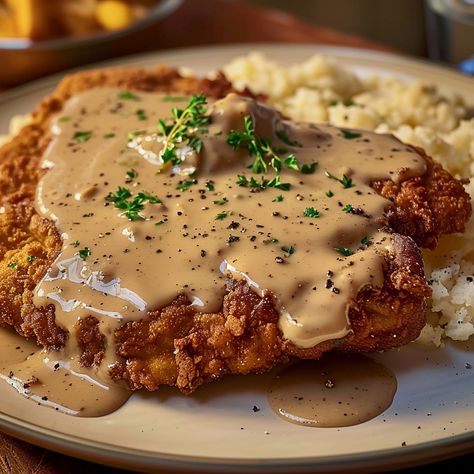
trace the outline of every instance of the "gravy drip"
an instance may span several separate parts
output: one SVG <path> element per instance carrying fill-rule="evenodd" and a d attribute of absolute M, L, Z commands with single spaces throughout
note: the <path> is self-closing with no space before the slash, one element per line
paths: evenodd
<path fill-rule="evenodd" d="M 144 318 L 147 312 L 168 305 L 178 294 L 185 294 L 198 311 L 209 312 L 220 310 L 227 276 L 246 280 L 258 294 L 271 290 L 280 313 L 279 326 L 285 338 L 299 347 L 308 348 L 327 340 L 342 338 L 350 333 L 346 304 L 365 285 L 382 285 L 384 256 L 392 249 L 390 235 L 382 231 L 384 210 L 391 203 L 374 192 L 369 185 L 376 179 L 401 180 L 426 173 L 425 161 L 413 150 L 391 136 L 286 121 L 272 108 L 233 94 L 208 105 L 209 131 L 201 135 L 203 149 L 198 153 L 189 147 L 180 147 L 181 165 L 169 166 L 160 159 L 164 138 L 157 133 L 156 121 L 171 118 L 171 107 L 184 108 L 190 98 L 172 98 L 156 93 L 123 94 L 117 89 L 97 88 L 72 98 L 52 124 L 52 140 L 40 164 L 46 171 L 37 188 L 36 207 L 39 214 L 54 221 L 63 238 L 63 249 L 49 272 L 36 288 L 34 302 L 37 307 L 54 304 L 57 324 L 69 332 L 68 345 L 58 353 L 38 355 L 35 366 L 43 369 L 47 359 L 94 379 L 93 385 L 108 387 L 92 398 L 110 397 L 116 386 L 109 380 L 109 367 L 116 359 L 113 331 L 125 322 Z M 261 180 L 249 167 L 254 159 L 245 148 L 234 150 L 226 141 L 231 130 L 243 131 L 244 116 L 251 116 L 257 135 L 281 150 L 282 159 L 294 152 L 301 167 L 318 163 L 315 172 L 307 174 L 282 166 L 281 181 L 292 185 L 289 191 L 269 187 L 259 192 L 236 183 L 238 175 Z M 93 314 L 106 341 L 106 356 L 99 369 L 85 369 L 79 366 L 79 349 L 76 342 L 77 320 Z M 106 197 L 125 187 L 133 197 L 144 191 L 160 199 L 160 203 L 146 202 L 138 220 L 131 220 Z M 45 386 L 50 384 L 51 371 L 42 374 Z M 344 186 L 343 177 L 352 180 L 353 186 Z M 270 166 L 265 178 L 275 177 Z M 121 387 L 115 396 L 123 400 Z M 75 410 L 81 405 L 71 398 Z"/>
<path fill-rule="evenodd" d="M 397 387 L 397 381 L 392 372 L 384 366 L 363 355 L 349 355 L 333 353 L 325 355 L 321 360 L 300 362 L 286 368 L 275 377 L 268 392 L 269 403 L 275 413 L 286 421 L 296 424 L 313 427 L 340 427 L 356 425 L 376 417 L 391 406 Z"/>
<path fill-rule="evenodd" d="M 108 414 L 118 409 L 130 397 L 131 392 L 119 384 L 111 382 L 101 382 L 94 371 L 80 366 L 74 358 L 65 359 L 63 354 L 52 351 L 39 350 L 34 341 L 27 340 L 12 331 L 0 327 L 0 378 L 10 385 L 19 393 L 40 405 L 46 406 L 69 415 L 88 417 L 94 417 Z"/>

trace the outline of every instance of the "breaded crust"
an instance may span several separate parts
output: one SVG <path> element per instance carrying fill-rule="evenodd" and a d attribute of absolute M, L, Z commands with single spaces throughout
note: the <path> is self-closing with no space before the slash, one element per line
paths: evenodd
<path fill-rule="evenodd" d="M 425 299 L 431 292 L 424 279 L 422 258 L 417 245 L 433 248 L 442 233 L 462 232 L 471 212 L 470 200 L 461 183 L 420 150 L 429 170 L 424 177 L 410 179 L 398 185 L 390 181 L 373 183 L 374 189 L 394 203 L 387 208 L 387 224 L 392 231 L 392 249 L 386 256 L 384 272 L 385 278 L 382 288 L 367 286 L 361 289 L 354 301 L 349 302 L 349 316 L 353 333 L 342 340 L 327 341 L 311 349 L 301 349 L 284 340 L 278 327 L 278 316 L 270 291 L 260 298 L 245 283 L 229 280 L 221 312 L 209 314 L 198 313 L 182 295 L 167 307 L 149 312 L 143 320 L 126 323 L 116 331 L 117 361 L 112 370 L 114 379 L 126 381 L 131 389 L 146 388 L 153 391 L 163 384 L 176 386 L 188 394 L 202 383 L 214 380 L 226 374 L 262 373 L 290 357 L 317 358 L 329 350 L 364 352 L 385 350 L 402 345 L 416 338 L 424 324 Z M 36 185 L 41 175 L 38 164 L 50 139 L 49 124 L 51 117 L 61 110 L 66 100 L 82 91 L 95 87 L 107 86 L 142 91 L 158 91 L 188 94 L 202 92 L 211 97 L 220 98 L 232 90 L 230 83 L 221 75 L 214 80 L 181 77 L 175 69 L 160 66 L 150 71 L 138 68 L 110 69 L 80 73 L 66 78 L 51 96 L 43 100 L 34 113 L 32 124 L 27 126 L 9 143 L 0 149 L 0 230 L 0 324 L 12 326 L 22 335 L 36 338 L 38 344 L 54 350 L 64 345 L 67 337 L 76 337 L 83 352 L 81 360 L 86 367 L 100 364 L 105 347 L 105 338 L 100 333 L 96 318 L 90 316 L 79 322 L 75 336 L 69 335 L 55 324 L 54 306 L 35 308 L 32 302 L 34 288 L 60 252 L 61 238 L 53 223 L 38 216 L 33 207 Z M 36 257 L 26 266 L 27 256 Z M 15 261 L 19 265 L 14 272 L 11 267 Z"/>

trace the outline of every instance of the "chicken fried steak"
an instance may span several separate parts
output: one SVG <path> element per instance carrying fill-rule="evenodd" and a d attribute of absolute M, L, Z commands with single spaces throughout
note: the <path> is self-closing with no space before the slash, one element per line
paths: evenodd
<path fill-rule="evenodd" d="M 403 144 L 394 138 L 361 131 L 292 123 L 252 98 L 232 94 L 232 87 L 222 75 L 213 80 L 181 77 L 177 71 L 162 66 L 152 70 L 129 68 L 80 73 L 65 79 L 54 93 L 39 105 L 30 124 L 0 150 L 0 324 L 14 327 L 20 335 L 36 338 L 38 345 L 66 354 L 77 353 L 83 366 L 109 373 L 115 381 L 125 380 L 130 389 L 156 390 L 160 385 L 176 386 L 185 393 L 226 374 L 263 373 L 291 356 L 317 359 L 326 351 L 362 352 L 381 351 L 406 344 L 417 337 L 425 322 L 425 299 L 430 295 L 419 247 L 435 248 L 439 235 L 462 231 L 471 213 L 470 200 L 461 183 L 420 150 Z"/>

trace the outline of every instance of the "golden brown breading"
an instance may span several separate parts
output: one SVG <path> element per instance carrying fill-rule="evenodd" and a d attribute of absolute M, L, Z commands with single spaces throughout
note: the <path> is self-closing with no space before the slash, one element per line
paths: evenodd
<path fill-rule="evenodd" d="M 190 392 L 202 383 L 214 380 L 228 373 L 246 374 L 263 372 L 291 356 L 313 359 L 330 350 L 365 352 L 383 350 L 402 345 L 416 338 L 424 323 L 425 299 L 430 291 L 424 279 L 421 255 L 415 243 L 432 248 L 441 234 L 462 231 L 471 211 L 469 199 L 461 184 L 432 159 L 426 157 L 428 169 L 426 176 L 407 180 L 400 185 L 389 181 L 374 183 L 374 189 L 394 203 L 387 211 L 388 224 L 394 230 L 409 237 L 393 234 L 393 252 L 387 255 L 383 288 L 364 287 L 350 304 L 349 316 L 354 333 L 341 340 L 325 342 L 311 349 L 299 349 L 283 339 L 277 325 L 278 317 L 270 292 L 261 298 L 242 282 L 229 281 L 221 312 L 210 314 L 197 313 L 184 297 L 179 297 L 168 307 L 148 313 L 145 319 L 124 324 L 116 333 L 118 359 L 112 370 L 114 379 L 124 379 L 132 389 L 146 388 L 153 391 L 161 384 L 178 386 L 183 392 Z M 8 144 L 0 149 L 0 205 L 6 209 L 0 216 L 0 324 L 13 326 L 20 334 L 36 337 L 39 344 L 53 349 L 63 345 L 68 335 L 54 323 L 54 307 L 34 308 L 31 297 L 34 288 L 60 251 L 61 241 L 53 223 L 37 216 L 32 205 L 36 185 L 41 173 L 38 168 L 38 162 L 50 139 L 49 120 L 71 96 L 93 87 L 108 86 L 147 91 L 164 91 L 186 94 L 202 92 L 211 97 L 221 97 L 233 89 L 223 75 L 214 80 L 181 77 L 175 70 L 161 66 L 151 70 L 132 68 L 84 72 L 65 79 L 53 94 L 42 102 L 34 113 L 33 122 Z M 104 351 L 104 338 L 94 317 L 90 316 L 78 323 L 77 339 L 83 352 L 82 363 L 87 366 L 100 364 Z"/>
<path fill-rule="evenodd" d="M 435 249 L 440 235 L 459 232 L 464 232 L 466 223 L 471 215 L 470 197 L 466 192 L 461 181 L 454 179 L 450 173 L 426 154 L 422 148 L 413 147 L 426 160 L 428 167 L 425 175 L 407 180 L 398 184 L 390 180 L 386 181 L 373 183 L 374 190 L 394 203 L 387 211 L 388 222 L 391 229 L 398 233 L 412 237 L 418 245 L 424 248 Z"/>

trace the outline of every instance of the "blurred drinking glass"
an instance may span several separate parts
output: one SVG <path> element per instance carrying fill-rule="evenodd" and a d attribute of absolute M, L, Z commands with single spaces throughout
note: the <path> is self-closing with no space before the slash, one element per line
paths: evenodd
<path fill-rule="evenodd" d="M 463 72 L 474 75 L 474 0 L 426 0 L 428 49 L 430 58 L 436 60 L 451 63 L 457 65 Z"/>

